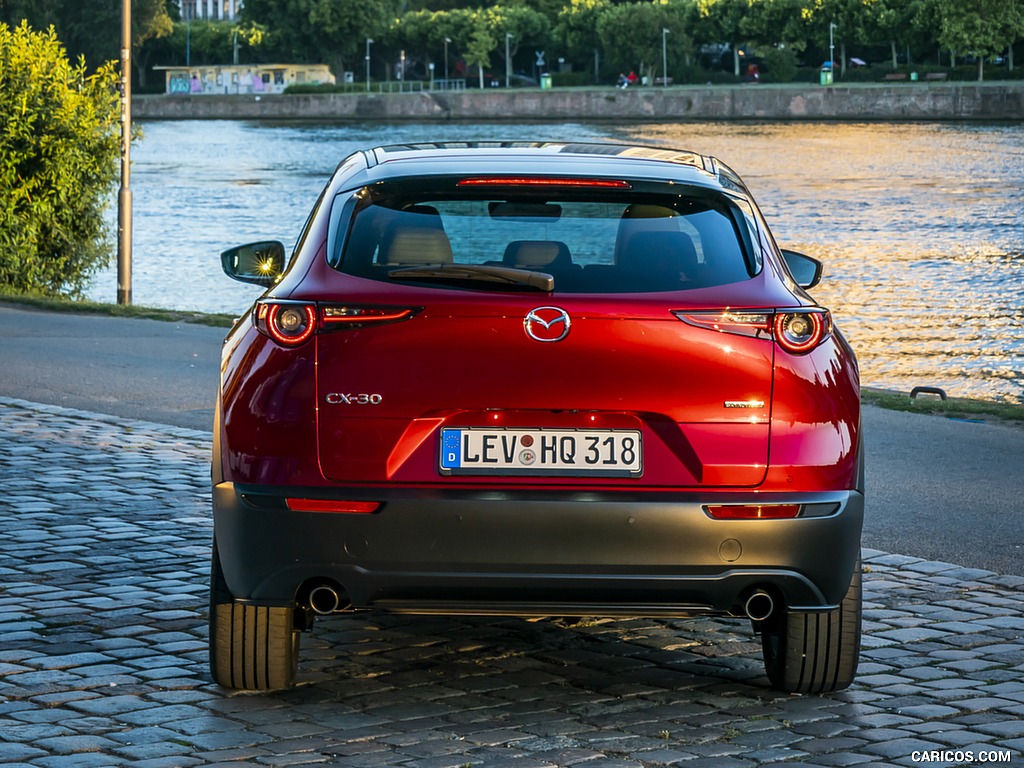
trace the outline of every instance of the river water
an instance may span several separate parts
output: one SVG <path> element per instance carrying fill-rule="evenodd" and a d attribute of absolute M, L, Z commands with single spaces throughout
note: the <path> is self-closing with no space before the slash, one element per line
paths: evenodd
<path fill-rule="evenodd" d="M 133 301 L 139 305 L 211 312 L 242 313 L 260 291 L 227 279 L 220 270 L 219 252 L 229 246 L 260 239 L 280 239 L 290 246 L 334 166 L 351 151 L 380 143 L 482 139 L 619 140 L 670 145 L 717 156 L 744 177 L 781 244 L 816 256 L 825 262 L 825 279 L 813 294 L 829 308 L 858 353 L 865 385 L 905 390 L 921 385 L 942 387 L 953 395 L 1024 403 L 1024 126 L 1016 124 L 817 124 L 681 123 L 620 126 L 596 124 L 453 124 L 345 125 L 219 121 L 144 122 L 142 140 L 133 146 Z M 115 265 L 99 273 L 86 293 L 92 300 L 112 302 L 117 298 Z"/>

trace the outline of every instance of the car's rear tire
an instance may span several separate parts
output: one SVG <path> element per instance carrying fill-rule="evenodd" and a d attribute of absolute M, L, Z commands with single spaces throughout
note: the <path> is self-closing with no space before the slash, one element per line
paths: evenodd
<path fill-rule="evenodd" d="M 823 613 L 793 612 L 785 611 L 776 619 L 765 622 L 761 628 L 763 657 L 768 678 L 774 688 L 788 692 L 811 693 L 825 693 L 845 689 L 853 682 L 859 662 L 862 607 L 862 584 L 861 563 L 858 557 L 847 593 L 837 610 Z"/>
<path fill-rule="evenodd" d="M 293 683 L 297 669 L 300 633 L 294 628 L 294 610 L 290 607 L 275 607 L 247 605 L 236 601 L 229 591 L 224 578 L 215 541 L 211 561 L 209 629 L 209 660 L 211 675 L 216 683 L 227 688 L 247 690 L 272 690 L 290 687 Z"/>

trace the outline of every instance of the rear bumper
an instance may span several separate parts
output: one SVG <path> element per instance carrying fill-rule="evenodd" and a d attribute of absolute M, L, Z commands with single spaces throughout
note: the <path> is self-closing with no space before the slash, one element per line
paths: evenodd
<path fill-rule="evenodd" d="M 844 597 L 859 555 L 864 496 L 854 491 L 806 494 L 665 494 L 661 495 L 402 492 L 332 491 L 333 498 L 382 501 L 381 509 L 372 514 L 291 512 L 283 498 L 324 496 L 323 490 L 219 484 L 213 488 L 215 535 L 228 588 L 239 600 L 266 605 L 291 605 L 305 584 L 328 581 L 342 587 L 353 607 L 415 612 L 552 615 L 691 615 L 701 613 L 736 614 L 753 589 L 766 589 L 791 610 L 830 610 Z M 785 520 L 713 520 L 702 509 L 706 503 L 802 503 L 811 516 Z"/>

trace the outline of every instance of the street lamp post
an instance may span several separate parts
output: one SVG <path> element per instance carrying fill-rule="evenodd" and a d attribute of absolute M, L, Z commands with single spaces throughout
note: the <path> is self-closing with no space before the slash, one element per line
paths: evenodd
<path fill-rule="evenodd" d="M 132 193 L 130 187 L 131 96 L 131 0 L 122 0 L 121 56 L 121 183 L 118 194 L 117 305 L 132 305 Z"/>
<path fill-rule="evenodd" d="M 366 38 L 365 59 L 366 92 L 369 93 L 370 89 L 370 45 L 375 41 L 370 38 Z"/>
<path fill-rule="evenodd" d="M 668 83 L 667 68 L 667 36 L 670 31 L 668 28 L 663 28 L 662 33 L 662 48 L 663 70 L 663 74 L 662 78 L 663 82 L 663 87 L 667 87 Z"/>
<path fill-rule="evenodd" d="M 833 37 L 834 30 L 838 25 L 834 22 L 830 22 L 829 29 L 829 52 L 830 68 L 834 77 L 835 70 L 834 47 L 834 35 Z"/>
<path fill-rule="evenodd" d="M 445 88 L 449 88 L 448 81 L 449 77 L 448 60 L 448 45 L 452 42 L 449 37 L 445 37 L 444 44 L 444 64 L 445 84 Z"/>
<path fill-rule="evenodd" d="M 510 88 L 510 72 L 511 68 L 510 55 L 510 40 L 512 36 L 511 33 L 506 33 L 505 38 L 505 67 L 506 71 L 505 76 L 505 87 Z"/>

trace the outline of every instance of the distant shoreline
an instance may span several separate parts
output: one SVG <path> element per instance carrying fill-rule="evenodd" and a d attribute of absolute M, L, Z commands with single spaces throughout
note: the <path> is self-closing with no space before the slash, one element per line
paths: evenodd
<path fill-rule="evenodd" d="M 624 90 L 615 87 L 494 89 L 383 94 L 207 95 L 141 95 L 132 98 L 133 120 L 222 119 L 376 121 L 609 121 L 624 122 L 683 121 L 991 121 L 1024 119 L 1024 81 L 961 83 L 908 81 L 890 84 L 776 85 L 638 87 Z"/>

